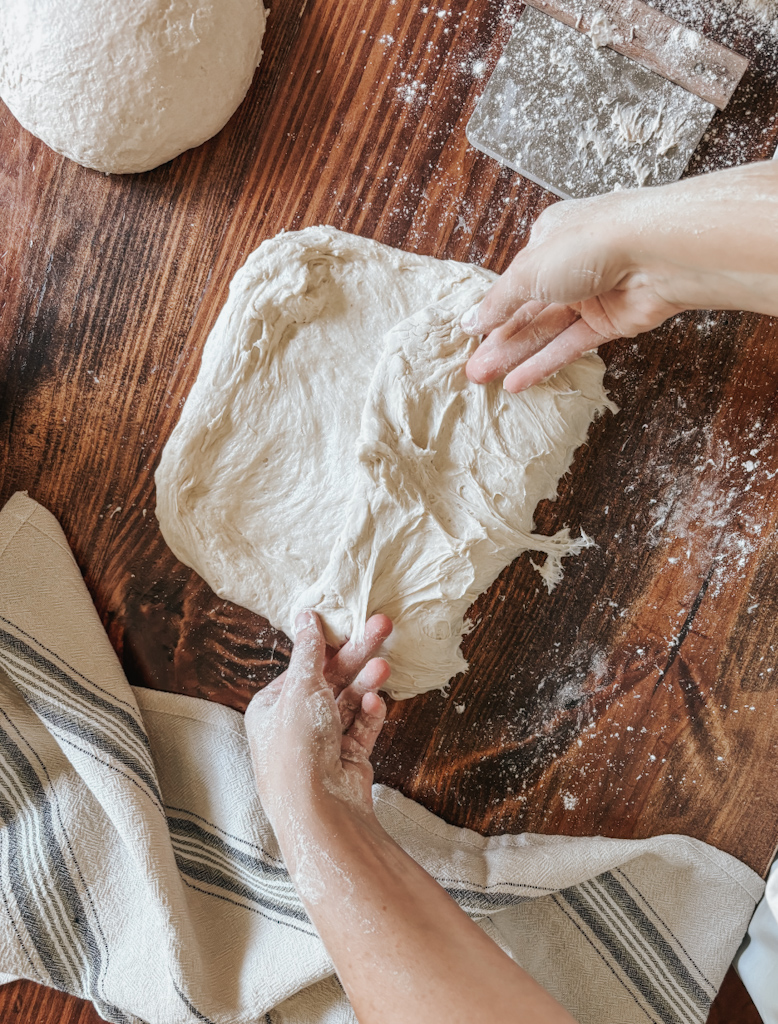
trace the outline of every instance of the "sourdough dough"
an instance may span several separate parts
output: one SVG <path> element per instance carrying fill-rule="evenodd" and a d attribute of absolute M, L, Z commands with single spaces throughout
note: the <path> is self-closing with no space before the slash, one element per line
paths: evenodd
<path fill-rule="evenodd" d="M 279 236 L 261 245 L 234 278 L 227 302 L 206 344 L 201 370 L 157 469 L 157 515 L 165 538 L 179 559 L 196 569 L 221 596 L 255 610 L 292 636 L 295 612 L 309 606 L 321 614 L 331 643 L 359 635 L 369 614 L 381 610 L 392 617 L 396 627 L 383 652 L 393 667 L 388 692 L 399 698 L 443 686 L 466 665 L 459 649 L 467 608 L 509 562 L 524 550 L 548 552 L 542 571 L 550 587 L 559 579 L 561 558 L 588 544 L 588 538 L 572 540 L 565 529 L 552 538 L 534 535 L 532 517 L 538 501 L 553 496 L 593 418 L 609 404 L 602 385 L 604 366 L 593 354 L 520 396 L 506 394 L 499 383 L 484 387 L 468 383 L 462 368 L 477 342 L 465 336 L 459 325 L 462 314 L 480 299 L 495 276 L 478 267 L 413 255 L 322 226 Z"/>
<path fill-rule="evenodd" d="M 146 171 L 207 140 L 224 126 L 247 92 L 260 57 L 266 14 L 262 0 L 73 0 L 69 4 L 50 0 L 2 0 L 0 7 L 0 95 L 22 125 L 56 151 L 84 165 L 110 174 Z"/>

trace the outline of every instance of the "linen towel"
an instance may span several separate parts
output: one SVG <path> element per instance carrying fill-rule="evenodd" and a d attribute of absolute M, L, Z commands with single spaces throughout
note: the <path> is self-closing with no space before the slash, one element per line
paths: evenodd
<path fill-rule="evenodd" d="M 320 940 L 299 901 L 255 792 L 241 714 L 206 701 L 129 686 L 102 627 L 63 534 L 52 516 L 24 494 L 16 494 L 0 513 L 0 981 L 26 977 L 92 1000 L 104 1019 L 122 1024 L 355 1024 L 355 1018 Z M 395 791 L 375 786 L 376 811 L 385 827 L 495 940 L 569 1008 L 581 1024 L 702 1024 L 764 887 L 761 879 L 741 862 L 701 842 L 677 835 L 634 841 L 525 835 L 485 838 L 469 830 L 454 828 Z"/>

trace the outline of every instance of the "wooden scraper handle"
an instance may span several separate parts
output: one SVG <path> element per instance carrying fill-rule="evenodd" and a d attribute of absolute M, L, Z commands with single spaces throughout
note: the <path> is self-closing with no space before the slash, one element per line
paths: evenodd
<path fill-rule="evenodd" d="M 691 92 L 722 110 L 726 107 L 750 62 L 745 57 L 686 27 L 640 0 L 525 0 L 529 5 L 586 34 L 593 34 L 594 39 Z"/>

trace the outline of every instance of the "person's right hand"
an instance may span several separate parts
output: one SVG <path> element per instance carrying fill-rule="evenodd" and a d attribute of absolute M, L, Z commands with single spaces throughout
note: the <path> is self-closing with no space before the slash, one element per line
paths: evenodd
<path fill-rule="evenodd" d="M 481 302 L 474 322 L 462 324 L 469 333 L 486 335 L 484 341 L 468 362 L 467 375 L 478 384 L 505 376 L 504 387 L 510 391 L 520 391 L 545 378 L 607 340 L 633 336 L 652 329 L 684 308 L 665 299 L 656 280 L 638 268 L 616 226 L 618 216 L 630 212 L 638 220 L 634 193 L 614 193 L 597 199 L 560 202 L 546 209 L 536 221 L 527 244 Z"/>
<path fill-rule="evenodd" d="M 515 393 L 535 384 L 609 339 L 633 336 L 651 330 L 676 313 L 691 308 L 739 308 L 774 314 L 778 307 L 778 163 L 768 162 L 689 179 L 669 186 L 611 193 L 591 199 L 560 202 L 544 211 L 534 225 L 528 243 L 462 326 L 472 335 L 484 334 L 484 341 L 468 362 L 467 375 L 478 384 L 504 376 L 504 388 Z"/>

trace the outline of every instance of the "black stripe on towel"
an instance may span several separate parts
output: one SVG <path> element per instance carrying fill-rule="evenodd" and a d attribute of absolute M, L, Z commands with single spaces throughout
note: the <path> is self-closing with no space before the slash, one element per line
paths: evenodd
<path fill-rule="evenodd" d="M 88 988 L 95 988 L 102 964 L 102 952 L 89 922 L 86 910 L 58 839 L 52 803 L 34 767 L 8 733 L 0 726 L 0 757 L 4 769 L 13 779 L 14 786 L 4 785 L 0 794 L 0 814 L 8 840 L 8 863 L 6 867 L 10 884 L 10 893 L 33 946 L 54 987 L 89 998 L 84 983 L 88 975 L 92 983 Z M 64 934 L 53 913 L 52 896 L 57 897 L 66 910 L 71 938 Z M 34 830 L 25 824 L 30 820 L 38 827 Z M 35 870 L 25 872 L 24 866 Z"/>
<path fill-rule="evenodd" d="M 592 881 L 562 891 L 552 898 L 561 909 L 568 909 L 579 926 L 579 930 L 595 948 L 612 972 L 635 998 L 636 992 L 650 1011 L 649 1016 L 658 1024 L 704 1024 L 712 998 L 701 989 L 695 979 L 634 900 L 622 898 L 623 888 L 608 871 Z M 673 990 L 673 982 L 680 988 L 681 992 Z"/>
<path fill-rule="evenodd" d="M 178 866 L 182 873 L 203 885 L 207 885 L 288 919 L 309 925 L 309 919 L 302 906 L 286 870 L 240 850 L 188 819 L 168 817 L 168 824 Z"/>
<path fill-rule="evenodd" d="M 96 694 L 25 642 L 0 627 L 0 653 L 6 652 L 7 657 L 2 659 L 3 667 L 18 690 L 35 713 L 55 727 L 84 741 L 102 752 L 137 778 L 161 808 L 162 800 L 155 774 L 148 739 L 143 728 L 134 715 L 118 702 Z M 22 676 L 11 658 L 22 661 L 31 675 L 41 683 L 46 683 L 57 691 L 57 700 Z M 105 722 L 110 723 L 120 739 L 106 733 Z"/>

